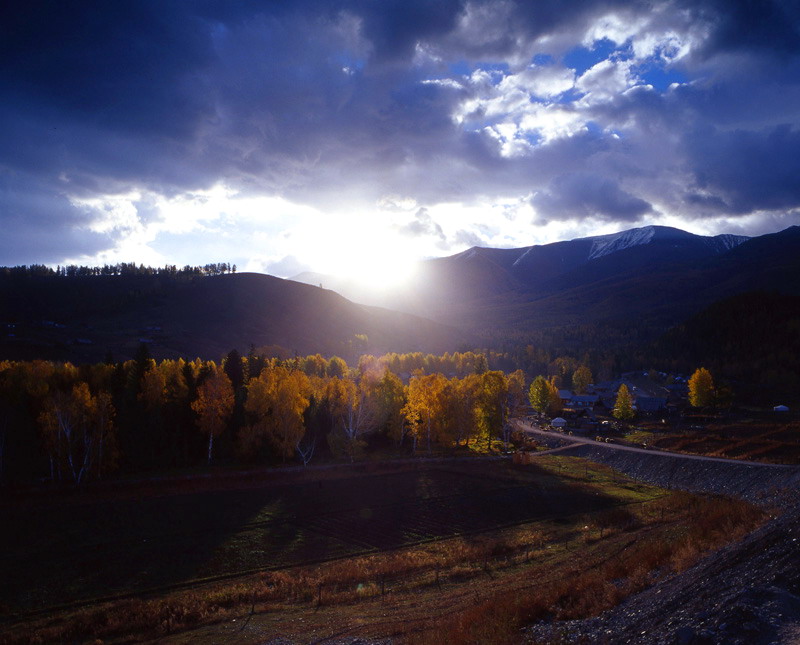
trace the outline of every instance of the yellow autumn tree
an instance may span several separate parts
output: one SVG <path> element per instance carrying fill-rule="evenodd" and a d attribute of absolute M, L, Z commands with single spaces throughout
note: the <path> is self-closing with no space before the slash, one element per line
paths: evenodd
<path fill-rule="evenodd" d="M 508 375 L 507 379 L 508 389 L 508 413 L 512 415 L 518 414 L 520 410 L 526 403 L 525 378 L 524 374 L 522 370 L 517 370 Z"/>
<path fill-rule="evenodd" d="M 152 412 L 160 409 L 164 402 L 166 387 L 166 382 L 164 374 L 154 362 L 144 373 L 140 382 L 140 389 L 137 396 L 138 400 L 144 404 L 145 408 Z"/>
<path fill-rule="evenodd" d="M 310 403 L 311 386 L 308 377 L 300 370 L 291 370 L 283 366 L 271 366 L 264 368 L 258 378 L 251 379 L 247 387 L 247 398 L 244 406 L 248 421 L 239 436 L 240 449 L 244 455 L 253 458 L 264 441 L 270 444 L 277 454 L 284 461 L 293 454 L 306 431 L 303 416 Z"/>
<path fill-rule="evenodd" d="M 578 394 L 585 394 L 589 385 L 593 382 L 593 376 L 589 368 L 584 365 L 580 365 L 574 372 L 572 378 L 572 382 L 573 390 Z"/>
<path fill-rule="evenodd" d="M 629 391 L 626 385 L 622 383 L 618 391 L 614 408 L 612 414 L 617 420 L 626 421 L 632 419 L 635 414 L 633 408 L 633 402 Z"/>
<path fill-rule="evenodd" d="M 210 372 L 198 388 L 197 398 L 191 405 L 191 409 L 196 413 L 197 425 L 200 431 L 209 436 L 208 451 L 208 464 L 211 464 L 213 452 L 213 439 L 224 431 L 231 416 L 234 405 L 234 391 L 230 380 L 223 370 L 211 362 L 209 366 Z"/>
<path fill-rule="evenodd" d="M 541 415 L 547 411 L 551 401 L 550 390 L 550 385 L 544 376 L 538 375 L 533 381 L 530 386 L 528 395 L 530 403 L 533 409 Z"/>
<path fill-rule="evenodd" d="M 431 452 L 433 440 L 445 441 L 446 431 L 447 426 L 445 420 L 447 380 L 443 375 L 442 374 L 419 375 L 412 377 L 409 383 L 407 402 L 402 411 L 413 442 L 413 450 L 416 451 L 418 441 L 424 438 L 427 446 L 427 452 Z"/>
<path fill-rule="evenodd" d="M 548 412 L 551 416 L 555 416 L 563 411 L 563 405 L 556 382 L 556 378 L 555 377 L 548 382 Z"/>
<path fill-rule="evenodd" d="M 399 377 L 384 367 L 383 376 L 372 385 L 372 395 L 377 403 L 379 428 L 389 437 L 401 443 L 403 435 L 403 420 L 402 409 L 406 402 L 406 389 Z"/>
<path fill-rule="evenodd" d="M 378 402 L 368 383 L 363 380 L 357 383 L 348 377 L 343 378 L 333 377 L 327 381 L 324 399 L 335 428 L 328 435 L 329 446 L 334 454 L 347 455 L 352 463 L 366 446 L 365 437 L 380 427 L 380 416 Z"/>
<path fill-rule="evenodd" d="M 694 407 L 708 407 L 713 403 L 714 397 L 714 384 L 712 375 L 706 368 L 700 367 L 693 373 L 688 382 L 689 394 L 689 403 Z"/>
<path fill-rule="evenodd" d="M 68 392 L 57 390 L 47 397 L 38 418 L 44 445 L 49 455 L 52 479 L 60 481 L 67 479 L 79 485 L 92 478 L 99 478 L 114 467 L 116 458 L 116 445 L 113 422 L 114 412 L 110 394 L 101 391 L 96 397 L 92 395 L 87 383 L 79 382 Z"/>
<path fill-rule="evenodd" d="M 450 381 L 449 396 L 446 414 L 453 427 L 453 434 L 456 445 L 463 443 L 468 447 L 471 439 L 477 435 L 476 410 L 477 399 L 481 386 L 481 378 L 474 374 L 461 378 L 454 377 Z"/>
<path fill-rule="evenodd" d="M 505 426 L 507 413 L 508 383 L 502 371 L 487 371 L 480 375 L 481 381 L 476 406 L 477 431 L 479 439 L 484 439 L 487 451 L 491 448 L 492 440 L 501 433 Z"/>
<path fill-rule="evenodd" d="M 164 378 L 164 384 L 165 390 L 164 395 L 166 403 L 181 403 L 187 398 L 188 392 L 188 387 L 185 376 L 186 364 L 184 360 L 180 358 L 176 360 L 164 360 L 159 366 Z"/>

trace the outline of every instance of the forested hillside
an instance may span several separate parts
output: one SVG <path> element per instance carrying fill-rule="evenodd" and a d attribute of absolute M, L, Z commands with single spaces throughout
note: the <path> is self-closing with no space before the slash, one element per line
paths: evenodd
<path fill-rule="evenodd" d="M 715 303 L 682 324 L 672 329 L 656 342 L 648 360 L 667 369 L 686 372 L 694 365 L 703 364 L 716 373 L 741 383 L 740 389 L 746 390 L 758 399 L 761 394 L 767 401 L 774 400 L 776 395 L 781 394 L 797 401 L 800 390 L 800 297 L 773 292 L 749 292 Z"/>
<path fill-rule="evenodd" d="M 103 361 L 110 352 L 116 360 L 132 358 L 141 342 L 147 344 L 152 355 L 158 358 L 218 358 L 234 346 L 245 353 L 250 346 L 271 347 L 288 355 L 320 352 L 329 355 L 339 354 L 353 360 L 363 352 L 412 351 L 453 351 L 463 344 L 465 336 L 450 328 L 411 315 L 355 304 L 331 291 L 265 275 L 233 272 L 225 265 L 158 269 L 121 265 L 128 268 L 109 267 L 107 271 L 76 267 L 53 272 L 42 266 L 0 270 L 0 324 L 4 325 L 0 339 L 0 358 L 66 360 L 77 362 Z"/>

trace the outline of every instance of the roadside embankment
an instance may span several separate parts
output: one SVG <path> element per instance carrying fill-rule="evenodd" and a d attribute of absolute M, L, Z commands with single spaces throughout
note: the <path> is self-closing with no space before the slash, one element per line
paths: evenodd
<path fill-rule="evenodd" d="M 769 464 L 756 464 L 647 450 L 632 450 L 625 447 L 588 441 L 551 433 L 533 431 L 538 442 L 550 448 L 557 448 L 572 442 L 574 447 L 564 453 L 607 465 L 635 479 L 665 488 L 735 496 L 764 506 L 783 505 L 791 502 L 795 492 L 800 485 L 800 467 Z"/>
<path fill-rule="evenodd" d="M 746 645 L 788 644 L 800 642 L 800 509 L 796 493 L 800 484 L 800 467 L 747 463 L 640 449 L 554 434 L 529 427 L 538 442 L 550 448 L 573 444 L 565 453 L 605 464 L 633 478 L 667 488 L 736 496 L 769 508 L 784 507 L 760 528 L 741 541 L 733 543 L 699 562 L 695 567 L 659 582 L 597 618 L 559 623 L 542 622 L 525 629 L 524 643 L 557 642 L 568 644 L 591 642 L 622 643 L 633 645 L 715 645 L 719 643 Z"/>

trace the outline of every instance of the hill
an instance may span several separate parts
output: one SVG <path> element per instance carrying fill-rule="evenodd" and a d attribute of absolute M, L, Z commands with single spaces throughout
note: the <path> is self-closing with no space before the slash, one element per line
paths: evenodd
<path fill-rule="evenodd" d="M 352 303 L 334 292 L 266 275 L 242 273 L 177 279 L 161 276 L 37 276 L 0 278 L 1 322 L 7 326 L 0 345 L 0 358 L 101 361 L 110 351 L 116 360 L 132 357 L 142 341 L 147 344 L 153 357 L 199 356 L 216 360 L 234 347 L 245 353 L 249 347 L 278 346 L 289 352 L 337 354 L 351 359 L 364 352 L 454 350 L 464 337 L 445 326 L 410 315 Z"/>

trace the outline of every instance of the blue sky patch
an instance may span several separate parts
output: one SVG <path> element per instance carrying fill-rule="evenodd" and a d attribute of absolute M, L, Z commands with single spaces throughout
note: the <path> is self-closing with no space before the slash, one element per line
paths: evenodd
<path fill-rule="evenodd" d="M 638 76 L 646 83 L 650 84 L 657 90 L 661 92 L 665 91 L 672 83 L 685 83 L 689 80 L 683 73 L 676 69 L 666 69 L 661 65 L 654 63 L 648 63 L 634 69 Z"/>
<path fill-rule="evenodd" d="M 554 64 L 555 62 L 554 58 L 548 54 L 540 54 L 535 55 L 532 60 L 532 64 L 539 66 L 546 66 Z"/>
<path fill-rule="evenodd" d="M 451 76 L 469 76 L 472 71 L 471 66 L 465 61 L 461 60 L 449 64 L 448 69 Z"/>
<path fill-rule="evenodd" d="M 575 70 L 580 75 L 593 66 L 602 61 L 607 59 L 617 49 L 612 41 L 605 39 L 595 42 L 591 50 L 581 46 L 576 47 L 569 51 L 563 58 L 564 65 Z"/>

